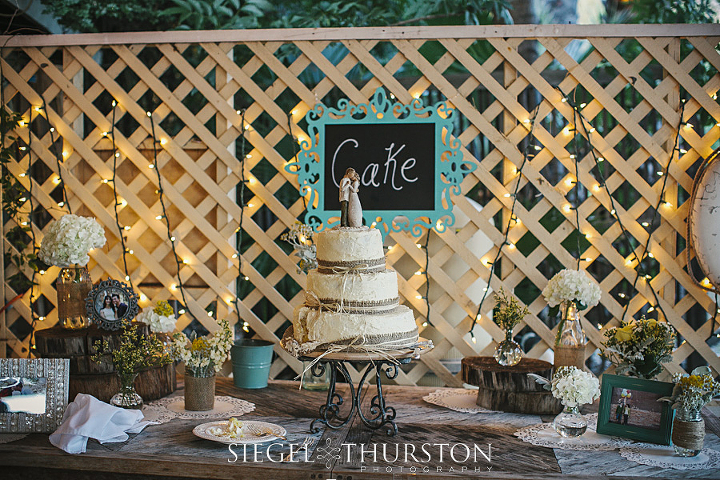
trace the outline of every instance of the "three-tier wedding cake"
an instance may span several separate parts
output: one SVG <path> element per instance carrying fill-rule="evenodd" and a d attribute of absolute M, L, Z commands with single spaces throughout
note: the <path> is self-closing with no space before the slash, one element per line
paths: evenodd
<path fill-rule="evenodd" d="M 295 309 L 292 321 L 295 341 L 308 347 L 320 347 L 328 345 L 349 345 L 381 349 L 404 348 L 415 345 L 418 340 L 418 329 L 411 309 L 399 304 L 397 275 L 394 270 L 386 266 L 381 234 L 378 230 L 365 227 L 336 227 L 317 234 L 316 239 L 318 268 L 309 272 L 307 279 L 306 301 Z"/>

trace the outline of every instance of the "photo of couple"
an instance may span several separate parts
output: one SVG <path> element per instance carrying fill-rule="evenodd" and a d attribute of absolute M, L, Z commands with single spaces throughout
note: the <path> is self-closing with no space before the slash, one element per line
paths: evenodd
<path fill-rule="evenodd" d="M 623 388 L 613 388 L 608 422 L 623 425 L 636 426 L 654 430 L 659 430 L 661 425 L 661 419 L 662 403 L 657 402 L 661 395 L 653 393 Z"/>
<path fill-rule="evenodd" d="M 101 305 L 97 305 L 96 308 L 100 315 L 107 320 L 115 320 L 122 319 L 125 315 L 127 311 L 127 301 L 121 293 L 117 292 L 107 292 L 101 301 Z"/>

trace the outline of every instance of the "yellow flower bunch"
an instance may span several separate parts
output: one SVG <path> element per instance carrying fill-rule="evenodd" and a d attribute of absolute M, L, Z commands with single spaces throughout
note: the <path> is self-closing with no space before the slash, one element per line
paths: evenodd
<path fill-rule="evenodd" d="M 196 352 L 201 352 L 207 350 L 209 347 L 208 343 L 203 337 L 199 337 L 194 339 L 191 344 L 191 351 Z"/>
<path fill-rule="evenodd" d="M 674 329 L 668 323 L 644 317 L 637 321 L 633 319 L 623 323 L 618 327 L 609 328 L 604 333 L 605 340 L 601 344 L 602 355 L 614 364 L 618 374 L 651 379 L 662 371 L 662 364 L 671 360 L 671 354 L 675 344 L 676 335 Z"/>
<path fill-rule="evenodd" d="M 220 320 L 219 325 L 220 329 L 210 336 L 198 337 L 196 332 L 192 332 L 189 338 L 184 333 L 180 332 L 173 335 L 173 341 L 171 345 L 172 356 L 177 360 L 184 362 L 186 374 L 196 377 L 210 377 L 221 369 L 224 361 L 229 358 L 229 352 L 234 342 L 232 330 L 227 320 Z"/>
<path fill-rule="evenodd" d="M 153 310 L 157 314 L 163 316 L 169 317 L 170 315 L 174 315 L 174 310 L 167 301 L 162 300 L 157 302 L 157 304 Z"/>
<path fill-rule="evenodd" d="M 676 374 L 673 378 L 675 385 L 671 396 L 661 398 L 660 400 L 672 402 L 672 408 L 690 411 L 698 411 L 711 400 L 716 396 L 720 394 L 720 383 L 714 380 L 710 368 L 706 366 L 701 366 L 693 370 L 690 375 L 682 375 Z"/>

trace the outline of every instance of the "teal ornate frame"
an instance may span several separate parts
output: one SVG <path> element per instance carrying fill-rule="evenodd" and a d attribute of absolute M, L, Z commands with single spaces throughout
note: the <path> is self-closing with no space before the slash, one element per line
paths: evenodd
<path fill-rule="evenodd" d="M 324 150 L 325 127 L 329 124 L 351 124 L 432 123 L 435 127 L 435 166 L 438 173 L 434 180 L 435 210 L 362 211 L 367 225 L 374 224 L 384 236 L 391 231 L 410 231 L 413 236 L 420 237 L 424 228 L 434 228 L 439 232 L 454 224 L 455 219 L 452 210 L 451 195 L 461 194 L 460 185 L 464 176 L 475 170 L 476 164 L 462 160 L 459 141 L 452 136 L 453 128 L 452 118 L 454 111 L 446 102 L 439 102 L 432 106 L 424 107 L 422 101 L 416 98 L 408 105 L 391 101 L 383 88 L 378 88 L 368 104 L 353 105 L 345 99 L 338 101 L 338 108 L 327 107 L 320 102 L 306 114 L 309 140 L 304 138 L 300 143 L 301 149 L 297 162 L 291 162 L 285 168 L 287 172 L 298 175 L 301 197 L 309 196 L 305 222 L 318 232 L 323 225 L 328 229 L 338 224 L 337 220 L 330 222 L 330 218 L 339 216 L 337 211 L 325 211 L 322 193 L 326 181 L 324 170 L 325 165 Z"/>

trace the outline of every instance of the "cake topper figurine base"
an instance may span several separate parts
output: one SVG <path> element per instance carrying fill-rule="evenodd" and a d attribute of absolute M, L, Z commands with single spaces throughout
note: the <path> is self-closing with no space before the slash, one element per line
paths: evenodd
<path fill-rule="evenodd" d="M 341 208 L 341 212 L 340 227 L 362 227 L 362 207 L 358 195 L 360 182 L 360 178 L 356 171 L 352 168 L 348 168 L 339 185 L 339 197 Z"/>

